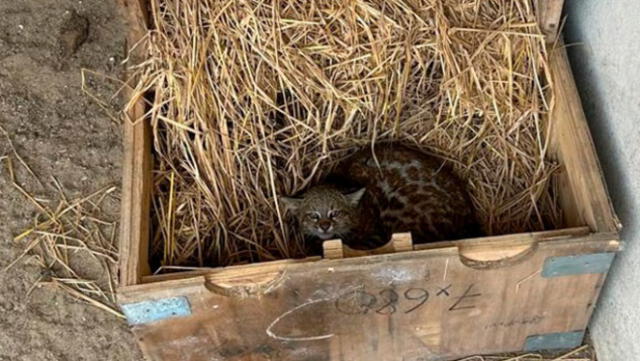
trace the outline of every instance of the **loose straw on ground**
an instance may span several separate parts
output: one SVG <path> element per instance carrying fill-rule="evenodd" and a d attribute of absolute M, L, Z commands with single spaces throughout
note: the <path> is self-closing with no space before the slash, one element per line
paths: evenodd
<path fill-rule="evenodd" d="M 148 60 L 132 69 L 139 80 L 132 99 L 143 99 L 143 94 L 154 94 L 147 114 L 153 128 L 154 170 L 154 233 L 151 250 L 163 266 L 215 266 L 270 260 L 303 255 L 305 245 L 278 208 L 277 195 L 293 195 L 326 176 L 339 161 L 358 148 L 384 141 L 397 141 L 417 146 L 446 158 L 467 181 L 478 214 L 489 235 L 554 228 L 561 222 L 550 177 L 557 167 L 548 157 L 549 122 L 547 116 L 553 104 L 544 39 L 537 24 L 532 0 L 422 0 L 409 3 L 401 0 L 303 1 L 152 0 L 152 30 L 145 39 Z"/>
<path fill-rule="evenodd" d="M 105 219 L 101 204 L 108 198 L 113 197 L 116 190 L 115 186 L 106 187 L 80 198 L 68 199 L 60 183 L 53 177 L 49 183 L 58 195 L 57 206 L 52 208 L 29 193 L 24 187 L 17 183 L 11 161 L 5 163 L 13 187 L 27 199 L 38 212 L 34 220 L 33 226 L 16 236 L 14 242 L 24 242 L 24 250 L 20 256 L 0 270 L 3 272 L 14 266 L 29 254 L 35 257 L 43 270 L 42 275 L 35 286 L 50 286 L 58 289 L 77 299 L 122 318 L 116 305 L 115 288 L 118 252 L 116 246 L 117 222 Z M 88 270 L 93 270 L 94 278 L 90 278 L 87 274 Z"/>
<path fill-rule="evenodd" d="M 457 360 L 458 361 L 597 361 L 590 345 L 584 345 L 573 350 L 554 357 L 545 356 L 537 353 L 532 353 L 522 354 L 518 356 L 472 356 Z"/>

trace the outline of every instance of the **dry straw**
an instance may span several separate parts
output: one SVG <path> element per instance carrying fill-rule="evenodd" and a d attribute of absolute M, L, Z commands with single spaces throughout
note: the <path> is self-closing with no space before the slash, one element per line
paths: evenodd
<path fill-rule="evenodd" d="M 547 356 L 536 353 L 529 353 L 516 356 L 472 356 L 457 360 L 458 361 L 597 361 L 590 345 L 584 345 L 568 352 L 563 353 L 557 356 Z"/>
<path fill-rule="evenodd" d="M 112 197 L 116 189 L 110 186 L 78 199 L 68 200 L 58 182 L 54 178 L 53 183 L 58 187 L 60 198 L 55 208 L 49 208 L 14 183 L 14 184 L 39 210 L 33 226 L 14 238 L 16 242 L 26 242 L 25 248 L 21 256 L 4 268 L 9 269 L 24 256 L 30 253 L 35 256 L 43 270 L 42 274 L 35 286 L 48 286 L 56 288 L 75 298 L 119 317 L 124 317 L 116 307 L 115 290 L 115 281 L 117 265 L 117 253 L 116 242 L 117 226 L 116 222 L 102 219 L 101 203 L 107 198 Z M 98 275 L 97 278 L 90 277 L 88 273 Z"/>
<path fill-rule="evenodd" d="M 359 147 L 391 140 L 416 145 L 449 160 L 468 183 L 477 211 L 489 234 L 538 230 L 556 227 L 560 221 L 550 180 L 556 166 L 548 160 L 548 113 L 553 104 L 544 39 L 537 24 L 532 0 L 420 0 L 364 1 L 156 0 L 152 2 L 152 30 L 146 40 L 147 60 L 135 67 L 138 82 L 133 100 L 152 95 L 147 115 L 152 125 L 155 160 L 153 210 L 155 223 L 152 251 L 163 265 L 214 266 L 301 256 L 304 246 L 278 207 L 276 195 L 292 195 L 323 178 L 338 161 Z"/>
<path fill-rule="evenodd" d="M 21 255 L 0 269 L 4 273 L 23 259 L 26 255 L 30 255 L 37 260 L 42 270 L 40 277 L 33 286 L 47 286 L 56 288 L 75 298 L 119 317 L 124 317 L 116 307 L 115 288 L 118 252 L 116 246 L 117 222 L 106 219 L 103 207 L 108 200 L 115 204 L 116 187 L 106 187 L 85 196 L 69 200 L 61 185 L 54 177 L 46 186 L 50 186 L 57 195 L 57 200 L 54 207 L 49 206 L 54 202 L 33 195 L 18 182 L 11 158 L 16 158 L 26 170 L 37 180 L 36 176 L 15 150 L 8 134 L 0 127 L 13 151 L 13 157 L 7 156 L 1 157 L 13 188 L 24 196 L 36 210 L 36 216 L 31 227 L 15 237 L 14 241 L 24 244 L 24 249 Z M 44 187 L 43 182 L 37 181 Z"/>

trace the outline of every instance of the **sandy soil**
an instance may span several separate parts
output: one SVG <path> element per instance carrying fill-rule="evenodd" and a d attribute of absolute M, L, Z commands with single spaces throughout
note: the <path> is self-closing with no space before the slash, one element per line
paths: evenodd
<path fill-rule="evenodd" d="M 87 68 L 106 75 L 117 77 L 122 68 L 118 65 L 123 58 L 125 29 L 117 13 L 114 1 L 92 0 L 26 0 L 12 1 L 0 1 L 0 115 L 0 126 L 6 129 L 18 151 L 46 186 L 41 186 L 23 170 L 17 172 L 18 179 L 29 191 L 43 198 L 56 199 L 47 185 L 51 176 L 55 176 L 72 196 L 82 195 L 107 185 L 120 183 L 121 143 L 121 129 L 96 102 L 82 92 L 80 69 Z M 33 257 L 26 257 L 8 272 L 0 273 L 0 361 L 55 360 L 142 360 L 141 355 L 125 322 L 109 314 L 75 300 L 63 293 L 45 288 L 35 290 L 28 295 L 29 289 L 40 276 L 38 267 Z M 0 165 L 0 270 L 22 252 L 22 245 L 12 242 L 12 237 L 28 226 L 36 213 L 31 204 L 11 186 L 4 164 Z M 61 49 L 60 33 L 74 11 L 89 22 L 88 32 L 66 40 L 74 48 L 74 43 L 82 43 L 77 49 Z M 107 102 L 118 86 L 101 80 L 89 81 L 90 90 Z M 7 140 L 0 133 L 0 157 L 11 154 Z M 110 216 L 117 220 L 117 207 Z"/>

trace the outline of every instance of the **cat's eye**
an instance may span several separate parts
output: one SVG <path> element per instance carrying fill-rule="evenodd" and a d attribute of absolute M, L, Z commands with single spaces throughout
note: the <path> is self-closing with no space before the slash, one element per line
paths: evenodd
<path fill-rule="evenodd" d="M 331 210 L 328 214 L 329 218 L 335 218 L 341 215 L 343 213 L 339 210 Z"/>
<path fill-rule="evenodd" d="M 313 213 L 309 213 L 307 214 L 307 218 L 312 220 L 314 221 L 318 221 L 320 219 L 320 215 L 318 213 L 314 212 Z"/>

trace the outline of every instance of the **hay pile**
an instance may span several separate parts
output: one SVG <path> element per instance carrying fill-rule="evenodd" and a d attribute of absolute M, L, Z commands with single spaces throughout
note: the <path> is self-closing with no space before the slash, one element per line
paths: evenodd
<path fill-rule="evenodd" d="M 276 196 L 294 194 L 325 176 L 338 161 L 362 145 L 391 140 L 417 145 L 450 160 L 468 183 L 477 211 L 489 234 L 553 228 L 560 222 L 549 178 L 557 167 L 547 160 L 548 124 L 545 118 L 553 103 L 543 37 L 537 25 L 532 0 L 405 0 L 299 1 L 153 0 L 152 5 L 152 27 L 146 42 L 148 61 L 137 66 L 137 99 L 146 93 L 154 95 L 148 115 L 152 122 L 155 158 L 153 211 L 156 224 L 152 250 L 164 265 L 224 265 L 299 256 L 305 251 L 300 239 L 278 210 Z"/>

